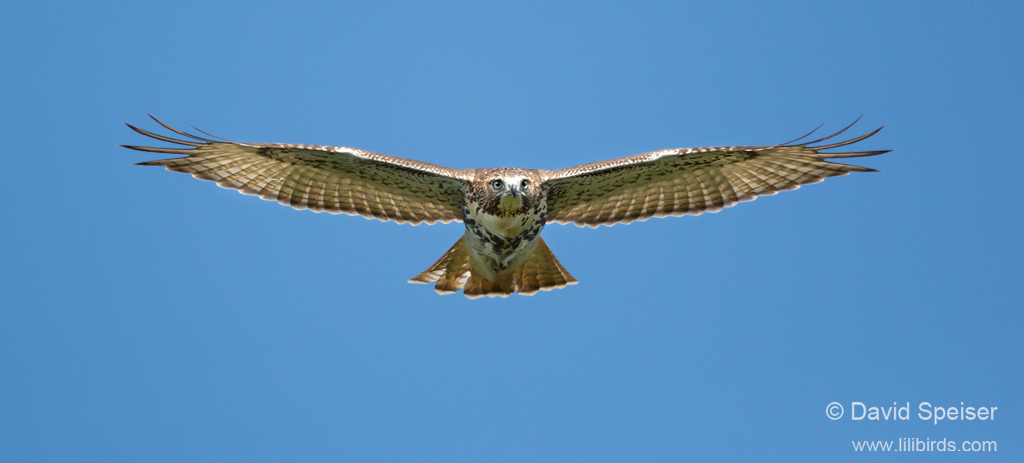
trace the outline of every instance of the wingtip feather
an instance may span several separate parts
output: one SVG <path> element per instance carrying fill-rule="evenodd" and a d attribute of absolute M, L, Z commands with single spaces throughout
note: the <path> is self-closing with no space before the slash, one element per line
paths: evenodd
<path fill-rule="evenodd" d="M 156 122 L 167 129 L 184 136 L 201 141 L 209 143 L 217 143 L 216 141 L 207 139 L 190 134 L 175 128 L 167 124 L 148 113 L 146 114 Z"/>
<path fill-rule="evenodd" d="M 805 138 L 811 135 L 825 125 L 829 121 L 827 120 L 822 123 L 814 129 L 806 134 L 802 136 L 784 143 L 775 146 L 784 146 L 789 145 Z"/>
<path fill-rule="evenodd" d="M 204 145 L 202 143 L 198 143 L 175 139 L 152 133 L 134 126 L 130 124 L 126 123 L 124 124 L 134 131 L 142 135 L 165 142 L 189 146 L 195 147 L 199 147 Z"/>
<path fill-rule="evenodd" d="M 837 132 L 823 138 L 816 140 L 808 142 L 803 143 L 797 146 L 806 146 L 821 142 L 835 137 L 843 133 L 854 126 L 858 122 L 859 122 L 864 115 L 864 113 L 850 124 Z"/>
<path fill-rule="evenodd" d="M 130 145 L 119 145 L 122 147 L 138 151 L 160 153 L 189 155 L 195 153 L 195 150 L 191 149 L 160 148 L 154 147 L 149 147 Z"/>
<path fill-rule="evenodd" d="M 132 165 L 139 166 L 167 166 L 166 161 L 169 161 L 167 160 L 154 160 L 152 161 L 147 161 L 134 164 Z"/>

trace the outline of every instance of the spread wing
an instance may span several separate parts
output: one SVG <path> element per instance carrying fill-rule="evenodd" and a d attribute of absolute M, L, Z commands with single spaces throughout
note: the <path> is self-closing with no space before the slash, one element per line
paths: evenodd
<path fill-rule="evenodd" d="M 464 171 L 351 148 L 285 144 L 242 143 L 209 140 L 177 130 L 154 118 L 163 127 L 192 140 L 180 140 L 151 133 L 129 125 L 136 132 L 158 140 L 191 147 L 187 148 L 169 148 L 130 146 L 124 147 L 140 151 L 186 155 L 182 157 L 144 162 L 138 165 L 165 166 L 168 170 L 190 174 L 199 179 L 213 181 L 222 187 L 235 189 L 244 194 L 257 196 L 299 209 L 308 209 L 318 212 L 342 213 L 411 224 L 460 221 L 464 186 L 468 177 Z"/>
<path fill-rule="evenodd" d="M 826 159 L 869 156 L 885 153 L 890 151 L 874 151 L 826 153 L 820 151 L 856 143 L 877 133 L 881 128 L 856 138 L 826 145 L 808 146 L 832 138 L 851 128 L 853 124 L 836 133 L 816 141 L 793 144 L 810 135 L 780 145 L 756 147 L 750 146 L 669 149 L 548 172 L 548 221 L 594 227 L 667 216 L 698 215 L 704 212 L 715 212 L 740 202 L 752 200 L 761 195 L 770 195 L 852 172 L 872 172 L 874 169 L 831 162 Z"/>

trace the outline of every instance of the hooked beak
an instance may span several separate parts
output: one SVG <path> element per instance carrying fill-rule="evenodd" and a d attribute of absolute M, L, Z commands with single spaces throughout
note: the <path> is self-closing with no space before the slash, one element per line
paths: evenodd
<path fill-rule="evenodd" d="M 522 192 L 514 187 L 510 186 L 509 187 L 506 194 L 502 196 L 498 205 L 499 212 L 499 216 L 504 217 L 509 217 L 520 213 L 524 206 L 523 200 L 521 196 Z"/>

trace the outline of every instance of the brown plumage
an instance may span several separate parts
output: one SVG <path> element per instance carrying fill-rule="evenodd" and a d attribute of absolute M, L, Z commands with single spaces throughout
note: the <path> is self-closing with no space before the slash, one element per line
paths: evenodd
<path fill-rule="evenodd" d="M 190 140 L 176 139 L 128 126 L 142 135 L 189 148 L 124 146 L 139 151 L 185 155 L 181 157 L 140 163 L 159 166 L 298 209 L 355 215 L 402 223 L 464 222 L 466 229 L 462 237 L 433 265 L 409 282 L 434 283 L 436 292 L 446 294 L 462 290 L 467 297 L 527 295 L 576 283 L 539 236 L 545 224 L 554 222 L 593 227 L 666 216 L 694 215 L 717 211 L 741 202 L 853 172 L 872 172 L 869 168 L 831 162 L 826 159 L 871 156 L 889 151 L 821 152 L 859 142 L 877 133 L 879 129 L 846 141 L 810 147 L 841 134 L 854 125 L 819 140 L 797 144 L 802 138 L 779 145 L 669 149 L 553 171 L 509 168 L 459 170 L 352 148 L 286 144 L 241 143 L 203 138 L 173 128 L 154 118 L 162 126 Z"/>

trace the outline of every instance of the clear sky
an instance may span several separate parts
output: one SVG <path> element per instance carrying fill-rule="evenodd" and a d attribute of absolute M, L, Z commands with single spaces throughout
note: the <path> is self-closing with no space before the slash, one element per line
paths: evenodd
<path fill-rule="evenodd" d="M 1024 214 L 1019 185 L 1024 163 L 1024 8 L 1020 2 L 660 2 L 371 2 L 12 2 L 0 7 L 0 131 L 4 142 L 0 212 L 0 461 L 581 461 L 922 461 L 917 454 L 861 455 L 852 441 L 913 439 L 998 442 L 997 452 L 948 455 L 948 461 L 1024 461 Z M 156 130 L 147 111 L 178 127 L 190 124 L 232 140 L 350 146 L 459 168 L 509 166 L 552 169 L 665 148 L 784 142 L 828 120 L 834 130 L 867 113 L 854 132 L 887 127 L 860 147 L 897 151 L 857 162 L 883 172 L 838 178 L 710 214 L 591 229 L 550 225 L 542 236 L 580 285 L 534 296 L 472 301 L 405 282 L 436 260 L 464 232 L 461 224 L 413 226 L 297 211 L 159 169 L 131 166 L 156 157 L 117 147 L 146 141 L 120 123 Z M 995 420 L 921 420 L 921 401 L 936 407 L 996 407 Z M 857 402 L 880 407 L 909 404 L 911 420 L 855 420 Z M 839 421 L 825 415 L 831 401 L 845 407 Z"/>

